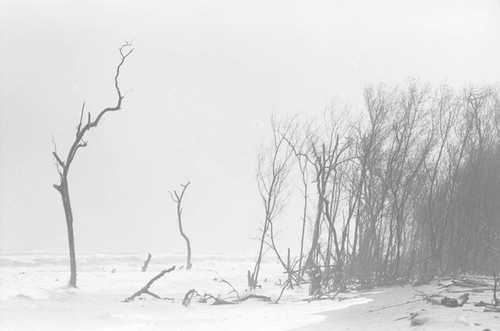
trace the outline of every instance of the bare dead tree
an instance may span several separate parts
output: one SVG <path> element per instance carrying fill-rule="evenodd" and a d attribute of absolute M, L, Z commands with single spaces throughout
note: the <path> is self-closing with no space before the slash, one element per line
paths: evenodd
<path fill-rule="evenodd" d="M 258 187 L 261 200 L 263 204 L 265 214 L 263 226 L 261 232 L 259 250 L 253 273 L 248 275 L 249 287 L 256 288 L 262 259 L 264 252 L 264 246 L 274 219 L 279 215 L 283 208 L 285 203 L 285 191 L 287 184 L 287 179 L 291 168 L 290 166 L 293 153 L 284 138 L 292 128 L 292 123 L 277 123 L 273 116 L 272 120 L 273 138 L 272 146 L 268 148 L 261 147 L 258 157 L 256 174 Z"/>
<path fill-rule="evenodd" d="M 454 107 L 452 90 L 446 86 L 442 86 L 437 97 L 437 106 L 433 109 L 431 133 L 436 140 L 437 151 L 431 150 L 429 160 L 424 161 L 424 166 L 425 172 L 428 178 L 426 180 L 428 184 L 426 190 L 428 209 L 429 243 L 431 254 L 431 270 L 435 272 L 441 264 L 441 255 L 440 250 L 442 243 L 439 239 L 440 233 L 444 231 L 447 223 L 445 218 L 437 220 L 438 199 L 436 199 L 437 191 L 441 179 L 445 178 L 442 174 L 445 163 L 443 160 L 446 156 L 445 152 L 454 123 Z"/>
<path fill-rule="evenodd" d="M 304 267 L 311 268 L 320 264 L 318 260 L 319 254 L 320 240 L 322 224 L 325 218 L 325 206 L 332 188 L 332 180 L 335 176 L 339 165 L 349 160 L 344 158 L 344 155 L 348 150 L 350 146 L 346 142 L 345 121 L 346 117 L 338 116 L 338 118 L 331 109 L 328 118 L 325 112 L 324 125 L 324 130 L 310 130 L 306 136 L 309 155 L 306 155 L 307 162 L 313 167 L 314 181 L 316 185 L 317 199 L 316 213 L 313 230 L 313 234 L 311 246 Z M 334 179 L 333 185 L 337 184 Z"/>
<path fill-rule="evenodd" d="M 147 270 L 149 264 L 152 257 L 153 256 L 149 253 L 148 252 L 148 256 L 146 260 L 145 260 L 143 265 L 141 271 L 144 272 Z"/>
<path fill-rule="evenodd" d="M 191 261 L 191 246 L 189 238 L 186 235 L 183 230 L 182 223 L 182 211 L 183 213 L 182 204 L 182 200 L 184 196 L 185 192 L 187 188 L 190 184 L 189 180 L 186 184 L 181 184 L 182 190 L 180 194 L 180 196 L 175 190 L 174 193 L 170 192 L 171 197 L 174 203 L 176 203 L 177 207 L 177 211 L 179 230 L 181 235 L 184 239 L 186 241 L 187 247 L 187 259 L 186 270 L 190 270 L 192 266 Z"/>
<path fill-rule="evenodd" d="M 56 162 L 56 167 L 60 180 L 59 184 L 52 185 L 61 195 L 66 220 L 68 237 L 70 260 L 70 274 L 69 287 L 76 287 L 77 276 L 76 261 L 73 227 L 73 214 L 70 199 L 68 180 L 68 176 L 71 165 L 79 149 L 87 146 L 87 142 L 84 138 L 86 133 L 91 129 L 97 127 L 102 117 L 107 113 L 117 111 L 121 109 L 124 96 L 120 90 L 118 81 L 121 68 L 127 58 L 132 52 L 131 43 L 127 42 L 119 48 L 119 52 L 121 59 L 116 69 L 114 80 L 114 84 L 117 95 L 116 105 L 103 109 L 93 120 L 90 112 L 88 112 L 85 120 L 85 102 L 83 103 L 79 122 L 76 128 L 76 136 L 64 161 L 58 154 L 55 142 L 54 143 L 54 150 L 52 153 Z"/>
<path fill-rule="evenodd" d="M 297 124 L 294 130 L 290 133 L 290 137 L 284 133 L 280 133 L 294 153 L 299 170 L 302 187 L 302 196 L 304 201 L 301 218 L 302 223 L 300 247 L 300 252 L 298 264 L 298 269 L 302 271 L 302 266 L 304 254 L 304 247 L 305 231 L 306 227 L 309 197 L 308 193 L 309 183 L 308 156 L 307 145 L 307 139 L 301 135 L 309 132 L 311 123 L 309 123 L 301 129 Z"/>
<path fill-rule="evenodd" d="M 384 250 L 383 261 L 379 269 L 384 276 L 394 279 L 398 274 L 402 258 L 409 246 L 406 243 L 412 232 L 411 214 L 414 203 L 414 197 L 418 195 L 419 189 L 418 181 L 423 175 L 423 165 L 433 144 L 432 133 L 427 130 L 426 121 L 428 113 L 429 88 L 427 85 L 423 86 L 412 80 L 406 88 L 398 93 L 397 102 L 391 125 L 388 151 L 387 165 L 384 179 L 389 189 L 387 210 L 388 214 L 385 220 L 385 229 L 388 233 L 388 239 L 383 241 Z"/>
<path fill-rule="evenodd" d="M 388 88 L 382 84 L 366 86 L 364 90 L 365 121 L 360 120 L 353 125 L 354 134 L 352 138 L 353 142 L 351 152 L 355 157 L 355 161 L 351 163 L 351 178 L 348 188 L 348 215 L 354 216 L 354 234 L 347 237 L 352 239 L 351 261 L 355 263 L 349 267 L 350 276 L 369 281 L 373 279 L 373 275 L 377 267 L 382 238 L 381 231 L 382 220 L 386 209 L 389 186 L 384 179 L 384 167 L 387 163 L 385 158 L 386 154 L 384 148 L 387 144 L 390 128 L 389 121 L 394 107 L 394 90 Z"/>
<path fill-rule="evenodd" d="M 357 201 L 355 223 L 355 231 L 353 241 L 353 256 L 355 257 L 359 254 L 363 263 L 369 260 L 368 256 L 373 236 L 376 230 L 377 214 L 377 209 L 370 198 L 376 196 L 371 194 L 372 191 L 370 186 L 374 184 L 377 165 L 381 157 L 381 150 L 386 137 L 385 130 L 388 113 L 391 107 L 391 101 L 384 95 L 388 93 L 381 84 L 377 88 L 370 86 L 365 87 L 364 94 L 364 99 L 366 111 L 369 119 L 367 127 L 361 127 L 360 122 L 355 128 L 357 135 L 354 146 L 358 156 L 359 170 L 359 181 L 355 189 Z M 384 195 L 382 194 L 377 197 L 383 206 Z"/>

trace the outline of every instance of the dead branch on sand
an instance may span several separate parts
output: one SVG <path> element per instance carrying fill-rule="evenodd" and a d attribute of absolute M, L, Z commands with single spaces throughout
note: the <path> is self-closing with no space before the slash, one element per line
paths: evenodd
<path fill-rule="evenodd" d="M 135 298 L 140 296 L 143 294 L 148 294 L 158 299 L 162 299 L 161 297 L 149 291 L 150 286 L 157 280 L 165 275 L 165 274 L 175 270 L 175 266 L 174 266 L 169 269 L 166 269 L 162 271 L 156 276 L 149 281 L 145 286 L 135 293 L 123 301 L 124 302 L 130 302 L 134 300 Z"/>
<path fill-rule="evenodd" d="M 190 289 L 185 295 L 182 304 L 183 306 L 188 307 L 193 297 L 198 294 L 195 289 Z"/>
<path fill-rule="evenodd" d="M 219 282 L 225 283 L 229 285 L 232 289 L 232 291 L 228 293 L 230 294 L 234 292 L 236 294 L 237 298 L 236 302 L 240 303 L 240 296 L 237 290 L 233 287 L 231 283 L 224 279 L 217 273 L 218 277 L 219 275 L 220 280 Z"/>
<path fill-rule="evenodd" d="M 261 300 L 266 302 L 270 302 L 271 298 L 263 295 L 251 294 L 246 295 L 242 297 L 239 294 L 239 293 L 230 282 L 224 279 L 218 274 L 219 278 L 218 282 L 224 283 L 231 287 L 232 290 L 227 294 L 229 295 L 235 293 L 237 299 L 222 299 L 219 294 L 217 297 L 209 293 L 206 293 L 202 296 L 200 296 L 196 290 L 192 289 L 186 293 L 182 304 L 186 307 L 189 305 L 193 297 L 197 295 L 202 298 L 198 301 L 202 303 L 206 303 L 210 300 L 213 300 L 212 305 L 229 305 L 238 304 L 247 300 L 252 299 L 256 299 Z"/>
<path fill-rule="evenodd" d="M 411 300 L 401 303 L 385 306 L 378 308 L 367 311 L 367 313 L 378 311 L 390 308 L 404 305 L 416 302 L 422 301 L 422 299 L 418 299 L 416 300 Z"/>

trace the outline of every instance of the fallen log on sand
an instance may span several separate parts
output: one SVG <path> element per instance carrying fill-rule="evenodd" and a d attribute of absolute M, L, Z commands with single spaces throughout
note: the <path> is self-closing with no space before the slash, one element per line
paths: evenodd
<path fill-rule="evenodd" d="M 150 286 L 157 280 L 162 277 L 167 273 L 171 272 L 175 269 L 175 265 L 169 269 L 166 269 L 162 271 L 156 276 L 149 281 L 145 286 L 135 293 L 129 297 L 124 300 L 123 302 L 128 302 L 132 301 L 137 297 L 141 296 L 143 294 L 148 294 L 158 299 L 162 299 L 161 297 L 149 291 Z"/>

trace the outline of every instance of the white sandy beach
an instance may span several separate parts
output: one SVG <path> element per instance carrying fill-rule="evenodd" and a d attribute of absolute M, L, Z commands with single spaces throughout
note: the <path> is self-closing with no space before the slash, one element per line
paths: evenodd
<path fill-rule="evenodd" d="M 309 303 L 301 300 L 307 297 L 307 288 L 286 291 L 279 304 L 249 300 L 237 305 L 213 306 L 207 303 L 193 302 L 187 309 L 181 303 L 187 291 L 194 288 L 201 294 L 210 293 L 215 296 L 227 297 L 231 289 L 228 285 L 217 281 L 221 277 L 230 282 L 243 295 L 247 286 L 246 271 L 253 266 L 252 256 L 210 255 L 194 255 L 193 270 L 178 270 L 185 260 L 183 255 L 152 253 L 153 257 L 147 272 L 140 272 L 146 253 L 83 253 L 78 255 L 79 269 L 78 277 L 79 289 L 71 290 L 65 286 L 69 275 L 66 254 L 24 253 L 3 252 L 0 256 L 0 330 L 223 330 L 283 330 L 311 325 L 325 320 L 325 316 L 320 313 L 368 302 L 364 297 L 341 301 L 321 301 Z M 264 263 L 262 269 L 262 289 L 255 292 L 276 299 L 280 294 L 279 278 L 284 278 L 279 265 L 270 260 Z M 179 267 L 153 284 L 151 291 L 162 297 L 167 297 L 174 300 L 160 300 L 144 295 L 132 302 L 127 303 L 121 302 L 138 290 L 163 269 L 173 265 Z"/>

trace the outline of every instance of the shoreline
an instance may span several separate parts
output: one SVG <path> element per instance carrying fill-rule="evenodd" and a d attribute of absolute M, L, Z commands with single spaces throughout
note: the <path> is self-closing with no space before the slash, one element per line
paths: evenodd
<path fill-rule="evenodd" d="M 484 313 L 482 307 L 476 307 L 471 303 L 486 299 L 492 293 L 472 293 L 470 302 L 461 307 L 451 308 L 433 305 L 416 296 L 419 291 L 426 293 L 436 293 L 439 289 L 434 285 L 425 285 L 417 287 L 406 285 L 404 286 L 384 287 L 365 292 L 361 295 L 372 300 L 368 303 L 352 305 L 340 310 L 335 310 L 319 313 L 326 317 L 323 321 L 306 326 L 290 329 L 296 331 L 316 330 L 320 331 L 327 330 L 432 330 L 500 330 L 500 313 Z"/>

